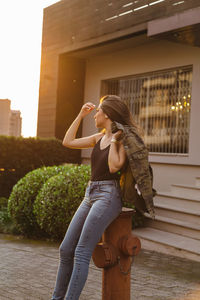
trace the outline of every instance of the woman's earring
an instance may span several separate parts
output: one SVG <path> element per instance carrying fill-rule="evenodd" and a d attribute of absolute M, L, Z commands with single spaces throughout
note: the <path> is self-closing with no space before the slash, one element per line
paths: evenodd
<path fill-rule="evenodd" d="M 108 119 L 108 117 L 109 116 L 105 115 L 105 118 Z"/>

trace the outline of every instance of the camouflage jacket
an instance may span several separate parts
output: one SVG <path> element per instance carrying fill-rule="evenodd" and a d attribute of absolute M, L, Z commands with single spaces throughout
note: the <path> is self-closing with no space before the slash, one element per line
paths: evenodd
<path fill-rule="evenodd" d="M 120 183 L 122 192 L 123 202 L 128 203 L 133 203 L 138 210 L 143 213 L 148 212 L 153 219 L 155 216 L 153 201 L 152 176 L 150 166 L 148 160 L 148 151 L 143 141 L 137 132 L 137 129 L 132 126 L 127 125 L 123 125 L 114 121 L 112 124 L 112 133 L 116 132 L 118 130 L 122 130 L 122 142 L 124 146 L 128 160 L 128 162 L 122 172 Z"/>

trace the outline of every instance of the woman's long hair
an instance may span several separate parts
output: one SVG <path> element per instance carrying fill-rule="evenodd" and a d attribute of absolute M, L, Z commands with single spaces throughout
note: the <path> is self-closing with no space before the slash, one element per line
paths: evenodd
<path fill-rule="evenodd" d="M 139 129 L 138 125 L 134 122 L 133 117 L 129 109 L 126 104 L 122 101 L 120 97 L 115 95 L 105 95 L 107 96 L 103 96 L 100 100 L 100 106 L 104 113 L 108 116 L 111 121 L 115 121 L 124 125 L 129 125 L 135 127 L 138 131 Z"/>

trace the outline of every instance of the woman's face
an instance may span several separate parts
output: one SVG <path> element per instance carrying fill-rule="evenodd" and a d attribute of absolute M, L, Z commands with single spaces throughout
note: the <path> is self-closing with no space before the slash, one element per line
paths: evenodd
<path fill-rule="evenodd" d="M 108 119 L 108 118 L 100 107 L 100 104 L 99 106 L 96 110 L 96 114 L 94 116 L 95 122 L 95 126 L 98 128 L 103 128 L 105 127 L 105 123 Z"/>

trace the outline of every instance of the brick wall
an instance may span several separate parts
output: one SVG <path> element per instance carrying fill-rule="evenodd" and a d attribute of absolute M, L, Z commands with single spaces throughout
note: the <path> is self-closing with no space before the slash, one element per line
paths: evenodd
<path fill-rule="evenodd" d="M 138 1 L 122 0 L 63 0 L 50 7 L 45 9 L 44 13 L 43 42 L 43 47 L 58 46 L 70 46 L 85 41 L 118 31 L 123 30 L 136 25 L 147 22 L 151 20 L 171 15 L 183 11 L 183 10 L 200 6 L 200 2 L 197 0 L 188 0 L 178 5 L 179 0 L 166 0 L 162 2 L 158 2 L 158 0 L 142 0 Z M 131 3 L 132 5 L 125 6 Z"/>

